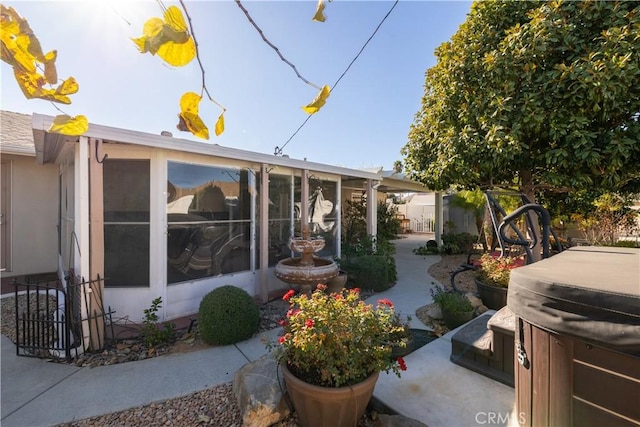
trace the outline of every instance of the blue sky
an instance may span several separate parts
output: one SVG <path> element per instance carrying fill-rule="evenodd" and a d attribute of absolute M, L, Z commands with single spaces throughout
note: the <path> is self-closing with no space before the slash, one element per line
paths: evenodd
<path fill-rule="evenodd" d="M 332 93 L 327 103 L 286 146 L 283 152 L 293 158 L 356 168 L 383 167 L 390 170 L 395 160 L 403 160 L 399 150 L 406 144 L 409 127 L 421 105 L 425 71 L 435 64 L 434 49 L 453 35 L 470 10 L 470 2 L 401 0 L 364 51 Z M 72 104 L 60 107 L 69 115 L 85 114 L 92 123 L 152 133 L 168 130 L 176 137 L 203 141 L 176 129 L 180 95 L 186 91 L 200 92 L 201 73 L 196 61 L 182 68 L 169 67 L 158 57 L 139 53 L 129 37 L 140 37 L 145 20 L 162 14 L 156 1 L 4 1 L 29 21 L 45 52 L 58 49 L 58 77 L 75 76 L 81 89 L 72 98 Z M 210 143 L 273 155 L 276 146 L 282 147 L 307 116 L 300 108 L 315 97 L 317 90 L 298 79 L 295 74 L 260 37 L 234 1 L 187 1 L 206 74 L 207 85 L 213 97 L 227 108 L 225 132 L 217 138 L 212 130 L 220 109 L 204 99 L 199 111 L 211 131 Z M 305 78 L 318 85 L 333 85 L 391 7 L 394 2 L 333 0 L 324 10 L 328 21 L 320 23 L 311 20 L 315 10 L 316 1 L 248 1 L 242 2 L 264 33 L 297 68 Z M 25 99 L 14 80 L 10 67 L 1 63 L 1 109 L 26 113 L 59 114 L 49 102 Z"/>

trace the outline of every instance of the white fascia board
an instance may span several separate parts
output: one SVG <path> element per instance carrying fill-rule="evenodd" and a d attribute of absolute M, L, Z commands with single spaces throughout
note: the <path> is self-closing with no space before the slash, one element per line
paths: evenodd
<path fill-rule="evenodd" d="M 110 141 L 193 153 L 254 162 L 261 164 L 265 163 L 274 166 L 280 166 L 321 172 L 358 178 L 379 180 L 381 175 L 372 172 L 335 166 L 295 159 L 270 155 L 244 150 L 220 146 L 216 144 L 209 144 L 166 136 L 152 134 L 94 124 L 90 124 L 88 130 L 83 136 Z M 46 132 L 53 121 L 53 117 L 34 113 L 33 120 L 34 136 L 38 130 Z"/>

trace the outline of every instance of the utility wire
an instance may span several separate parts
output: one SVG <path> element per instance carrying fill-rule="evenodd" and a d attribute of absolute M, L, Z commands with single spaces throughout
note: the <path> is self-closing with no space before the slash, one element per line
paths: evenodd
<path fill-rule="evenodd" d="M 331 88 L 330 94 L 331 92 L 332 94 L 336 87 L 362 53 L 366 47 L 376 34 L 382 25 L 397 5 L 399 0 L 395 0 L 394 4 L 392 6 L 377 26 L 371 35 L 366 41 L 350 63 L 336 81 Z M 299 127 L 295 131 L 287 140 L 282 147 L 276 146 L 274 151 L 274 155 L 283 155 L 283 150 L 288 144 L 299 132 L 306 124 L 310 119 L 313 115 L 308 115 Z"/>

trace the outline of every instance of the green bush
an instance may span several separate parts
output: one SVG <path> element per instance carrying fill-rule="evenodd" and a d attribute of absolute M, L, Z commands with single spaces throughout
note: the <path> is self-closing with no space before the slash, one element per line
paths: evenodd
<path fill-rule="evenodd" d="M 465 313 L 473 310 L 473 306 L 467 297 L 464 295 L 455 291 L 451 292 L 444 291 L 440 286 L 436 285 L 430 290 L 434 302 L 438 304 L 441 308 L 443 310 L 455 315 Z"/>
<path fill-rule="evenodd" d="M 203 341 L 208 344 L 226 345 L 233 344 L 251 337 L 258 331 L 260 318 L 259 309 L 252 297 L 243 289 L 230 285 L 226 285 L 209 292 L 202 300 L 199 308 L 198 327 Z"/>
<path fill-rule="evenodd" d="M 153 300 L 149 308 L 143 310 L 144 314 L 143 325 L 141 331 L 141 335 L 144 340 L 147 347 L 152 348 L 161 345 L 169 344 L 175 340 L 175 324 L 171 323 L 164 323 L 161 328 L 159 325 L 157 313 L 162 306 L 162 301 L 161 297 L 158 297 Z"/>
<path fill-rule="evenodd" d="M 440 250 L 436 241 L 434 240 L 428 240 L 425 245 L 413 249 L 413 253 L 417 255 L 435 255 L 440 253 Z"/>
<path fill-rule="evenodd" d="M 372 290 L 375 292 L 380 292 L 390 288 L 395 271 L 395 261 L 393 257 L 389 257 L 377 255 L 367 255 L 350 260 L 347 267 L 349 275 L 353 277 L 356 286 L 365 289 Z M 393 261 L 393 270 L 389 267 Z"/>
<path fill-rule="evenodd" d="M 474 243 L 478 241 L 478 236 L 472 235 L 466 232 L 460 233 L 443 233 L 441 237 L 443 242 L 442 246 L 440 248 L 440 254 L 446 255 L 465 254 L 472 251 Z"/>

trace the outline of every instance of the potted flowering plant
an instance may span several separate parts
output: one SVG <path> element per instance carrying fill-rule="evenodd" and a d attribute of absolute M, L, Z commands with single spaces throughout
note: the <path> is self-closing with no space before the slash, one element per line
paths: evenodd
<path fill-rule="evenodd" d="M 479 266 L 475 280 L 479 295 L 485 305 L 489 308 L 498 310 L 506 305 L 507 291 L 511 270 L 523 265 L 524 261 L 520 258 L 506 257 L 495 257 L 490 254 L 483 254 L 479 261 Z"/>
<path fill-rule="evenodd" d="M 403 358 L 391 359 L 391 348 L 388 344 L 392 333 L 397 331 L 394 325 L 395 310 L 389 300 L 381 299 L 375 307 L 360 300 L 358 288 L 330 294 L 323 292 L 327 286 L 320 284 L 310 296 L 289 291 L 283 297 L 291 306 L 282 322 L 283 332 L 276 343 L 272 342 L 267 343 L 268 349 L 274 353 L 281 366 L 286 385 L 294 407 L 303 426 L 327 425 L 338 426 L 354 426 L 362 415 L 371 396 L 380 371 L 392 371 L 400 378 L 400 370 L 406 370 Z M 328 393 L 332 395 L 327 405 L 322 396 Z M 335 405 L 347 405 L 348 409 L 335 407 Z"/>
<path fill-rule="evenodd" d="M 389 335 L 389 343 L 392 349 L 391 358 L 395 360 L 399 357 L 405 356 L 411 352 L 413 348 L 413 338 L 410 327 L 411 316 L 402 316 L 396 312 L 392 318 L 392 329 Z"/>
<path fill-rule="evenodd" d="M 454 291 L 452 292 L 448 292 L 436 284 L 430 291 L 434 302 L 438 304 L 441 308 L 444 322 L 449 329 L 453 329 L 469 321 L 473 318 L 473 306 L 467 297 L 463 294 Z"/>

